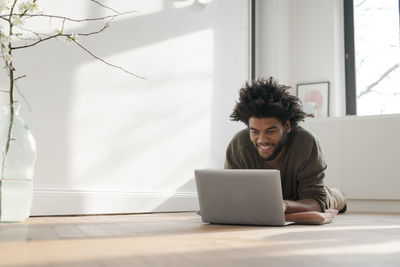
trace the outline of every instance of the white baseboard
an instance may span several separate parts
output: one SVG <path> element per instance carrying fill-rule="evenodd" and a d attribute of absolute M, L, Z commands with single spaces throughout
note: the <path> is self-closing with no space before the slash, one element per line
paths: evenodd
<path fill-rule="evenodd" d="M 65 190 L 35 190 L 33 197 L 32 216 L 47 215 L 70 215 L 93 214 L 139 213 L 150 212 L 164 212 L 193 211 L 199 209 L 197 195 L 195 192 L 115 192 L 89 191 Z"/>
<path fill-rule="evenodd" d="M 34 190 L 32 213 L 30 214 L 34 216 L 47 215 L 71 215 L 94 214 L 142 213 L 151 212 L 165 212 L 194 211 L 199 209 L 197 193 L 193 192 L 114 192 L 92 191 L 64 190 Z M 348 206 L 346 210 L 357 212 L 400 212 L 400 200 L 371 200 L 349 199 L 347 201 Z"/>
<path fill-rule="evenodd" d="M 400 211 L 400 200 L 374 200 L 352 199 L 348 199 L 347 202 L 347 210 L 349 211 L 360 212 L 380 212 L 385 213 L 383 212 L 394 213 L 399 213 Z"/>

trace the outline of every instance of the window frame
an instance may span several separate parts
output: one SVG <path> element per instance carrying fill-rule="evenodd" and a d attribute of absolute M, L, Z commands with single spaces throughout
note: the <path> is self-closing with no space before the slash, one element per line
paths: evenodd
<path fill-rule="evenodd" d="M 344 0 L 344 34 L 345 56 L 345 76 L 346 108 L 346 115 L 357 115 L 357 108 L 356 85 L 355 57 L 354 31 L 354 0 Z"/>

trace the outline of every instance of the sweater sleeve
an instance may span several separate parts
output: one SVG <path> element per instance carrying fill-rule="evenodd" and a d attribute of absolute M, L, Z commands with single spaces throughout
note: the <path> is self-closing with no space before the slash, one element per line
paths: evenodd
<path fill-rule="evenodd" d="M 321 148 L 317 140 L 313 138 L 310 148 L 306 153 L 301 168 L 299 169 L 297 181 L 298 183 L 298 189 L 299 199 L 303 199 L 308 198 L 313 199 L 317 201 L 321 207 L 323 213 L 327 207 L 327 195 L 323 180 L 325 176 L 325 171 L 327 167 L 322 152 Z"/>

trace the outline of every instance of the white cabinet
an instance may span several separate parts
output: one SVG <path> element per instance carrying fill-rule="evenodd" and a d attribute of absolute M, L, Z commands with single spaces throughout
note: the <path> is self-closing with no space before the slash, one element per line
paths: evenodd
<path fill-rule="evenodd" d="M 339 118 L 330 118 L 322 120 L 308 120 L 302 125 L 306 128 L 310 129 L 319 139 L 323 149 L 328 165 L 326 184 L 329 186 L 335 186 L 341 188 L 346 194 L 348 199 L 375 200 L 400 200 L 400 126 L 400 115 L 386 116 L 349 117 Z"/>

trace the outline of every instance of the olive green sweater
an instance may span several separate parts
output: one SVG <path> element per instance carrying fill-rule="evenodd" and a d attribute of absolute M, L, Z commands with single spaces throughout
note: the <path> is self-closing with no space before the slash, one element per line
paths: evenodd
<path fill-rule="evenodd" d="M 316 200 L 320 205 L 323 211 L 328 208 L 327 199 L 327 193 L 323 182 L 327 165 L 324 159 L 321 148 L 317 140 L 312 133 L 299 126 L 289 133 L 285 151 L 282 157 L 280 167 L 283 198 L 287 200 L 298 200 L 308 198 Z M 226 152 L 225 169 L 262 169 L 262 160 L 250 138 L 249 129 L 243 129 L 234 136 L 229 145 Z"/>

